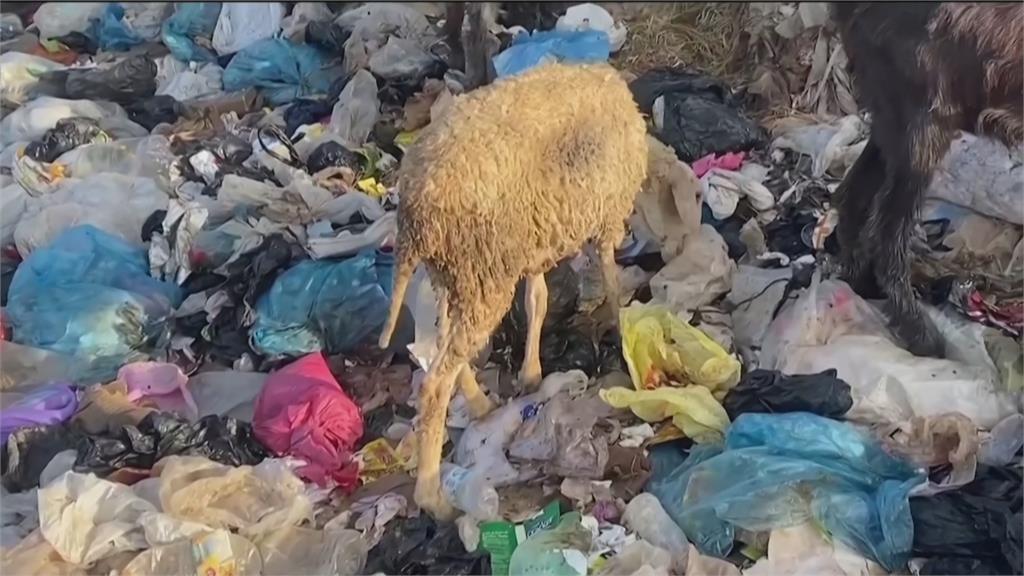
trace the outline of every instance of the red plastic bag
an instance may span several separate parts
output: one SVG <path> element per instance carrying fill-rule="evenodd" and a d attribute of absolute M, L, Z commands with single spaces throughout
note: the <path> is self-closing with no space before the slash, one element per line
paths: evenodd
<path fill-rule="evenodd" d="M 352 458 L 353 449 L 363 433 L 363 421 L 359 408 L 344 391 L 331 373 L 322 353 L 313 353 L 303 357 L 270 376 L 255 403 L 253 426 L 256 438 L 277 455 L 286 455 L 305 460 L 308 464 L 296 471 L 301 477 L 323 486 L 333 479 L 344 491 L 354 489 L 358 482 L 358 466 Z"/>

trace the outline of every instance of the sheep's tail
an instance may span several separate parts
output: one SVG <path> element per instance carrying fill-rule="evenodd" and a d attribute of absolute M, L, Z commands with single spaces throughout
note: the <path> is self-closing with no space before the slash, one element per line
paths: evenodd
<path fill-rule="evenodd" d="M 378 344 L 381 349 L 388 347 L 399 317 L 409 282 L 420 259 L 408 249 L 400 249 L 397 253 L 393 289 L 388 318 L 381 332 Z"/>

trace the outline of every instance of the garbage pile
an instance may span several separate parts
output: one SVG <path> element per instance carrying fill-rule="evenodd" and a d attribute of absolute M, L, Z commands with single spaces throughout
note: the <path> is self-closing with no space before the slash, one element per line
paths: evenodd
<path fill-rule="evenodd" d="M 548 310 L 541 341 L 542 385 L 528 394 L 516 383 L 527 327 L 523 289 L 476 365 L 478 379 L 498 408 L 474 421 L 460 392 L 452 401 L 442 476 L 445 496 L 461 515 L 454 523 L 434 520 L 415 503 L 417 396 L 436 345 L 436 297 L 425 270 L 416 271 L 391 348 L 375 347 L 391 299 L 398 169 L 407 145 L 466 91 L 464 73 L 450 64 L 442 13 L 423 3 L 370 3 L 338 11 L 327 3 L 50 3 L 25 16 L 2 14 L 0 45 L 0 229 L 2 233 L 0 565 L 10 573 L 225 574 L 837 574 L 1024 574 L 1022 497 L 1024 274 L 1020 153 L 966 133 L 956 142 L 928 194 L 915 239 L 915 283 L 947 342 L 945 359 L 913 357 L 889 330 L 881 302 L 865 300 L 833 274 L 838 218 L 833 195 L 871 130 L 848 91 L 840 46 L 814 27 L 825 61 L 814 102 L 841 102 L 759 124 L 732 86 L 691 69 L 655 69 L 637 74 L 629 85 L 654 134 L 692 177 L 658 197 L 641 196 L 616 259 L 626 293 L 615 333 L 595 329 L 602 294 L 600 264 L 585 251 L 547 272 Z M 550 61 L 606 62 L 629 40 L 628 27 L 597 5 L 583 3 L 523 28 L 509 11 L 494 28 L 502 46 L 493 61 L 499 80 Z M 759 30 L 795 36 L 822 23 L 814 2 L 772 10 Z M 684 225 L 700 209 L 699 229 Z"/>

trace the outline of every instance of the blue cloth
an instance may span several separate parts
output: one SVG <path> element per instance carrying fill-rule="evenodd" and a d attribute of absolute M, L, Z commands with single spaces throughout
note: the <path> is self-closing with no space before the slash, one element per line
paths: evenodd
<path fill-rule="evenodd" d="M 176 59 L 186 62 L 196 61 L 201 62 L 213 62 L 217 60 L 217 55 L 211 50 L 201 46 L 195 42 L 196 38 L 212 39 L 221 10 L 221 2 L 198 2 L 194 3 L 177 3 L 174 14 L 164 22 L 161 32 L 162 41 Z"/>
<path fill-rule="evenodd" d="M 731 551 L 736 527 L 760 532 L 795 525 L 813 519 L 844 543 L 891 571 L 905 567 L 913 541 L 913 526 L 908 499 L 909 490 L 926 480 L 923 472 L 885 453 L 878 444 L 847 424 L 809 413 L 763 414 L 742 414 L 728 430 L 724 446 L 702 445 L 694 448 L 684 462 L 678 463 L 678 454 L 664 451 L 652 454 L 654 473 L 648 487 L 688 537 L 704 553 L 724 558 Z"/>
<path fill-rule="evenodd" d="M 223 74 L 223 84 L 226 91 L 232 92 L 254 87 L 261 88 L 264 95 L 273 106 L 282 105 L 301 97 L 327 93 L 335 76 L 325 72 L 329 58 L 315 48 L 304 44 L 296 44 L 280 38 L 269 38 L 253 43 L 236 54 L 229 63 Z"/>
<path fill-rule="evenodd" d="M 95 378 L 113 377 L 123 363 L 143 357 L 148 342 L 164 330 L 168 315 L 182 301 L 179 286 L 150 277 L 146 251 L 86 224 L 67 230 L 48 247 L 35 250 L 17 269 L 10 285 L 6 315 L 12 326 L 14 342 L 67 354 L 83 360 Z"/>
<path fill-rule="evenodd" d="M 517 37 L 509 47 L 493 59 L 496 76 L 501 77 L 517 74 L 550 60 L 573 63 L 606 62 L 610 55 L 610 44 L 606 32 L 593 30 L 579 31 L 552 31 L 535 32 L 531 35 L 523 34 Z"/>
<path fill-rule="evenodd" d="M 393 257 L 368 250 L 348 259 L 338 260 L 303 261 L 280 275 L 269 290 L 257 301 L 257 317 L 251 332 L 251 340 L 255 350 L 272 357 L 297 356 L 321 350 L 331 354 L 350 350 L 382 327 L 388 313 L 393 270 Z"/>

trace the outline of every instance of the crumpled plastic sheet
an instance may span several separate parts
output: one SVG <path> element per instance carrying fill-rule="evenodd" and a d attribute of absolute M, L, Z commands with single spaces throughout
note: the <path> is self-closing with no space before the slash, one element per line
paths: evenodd
<path fill-rule="evenodd" d="M 673 424 L 687 436 L 701 442 L 719 440 L 729 424 L 729 416 L 707 387 L 695 385 L 683 387 L 665 386 L 649 390 L 632 390 L 620 387 L 601 390 L 600 397 L 610 405 L 616 408 L 628 408 L 637 416 L 645 421 L 655 423 L 671 418 Z"/>
<path fill-rule="evenodd" d="M 20 265 L 12 282 L 5 316 L 13 328 L 15 342 L 65 353 L 86 360 L 97 373 L 110 375 L 126 362 L 139 355 L 149 339 L 164 329 L 164 320 L 181 297 L 177 286 L 152 279 L 148 274 L 145 253 L 91 226 L 80 226 L 65 232 L 47 248 L 39 249 Z"/>
<path fill-rule="evenodd" d="M 595 397 L 570 400 L 567 395 L 561 394 L 551 399 L 534 417 L 525 420 L 508 447 L 509 457 L 542 467 L 546 473 L 575 478 L 601 479 L 604 475 L 609 456 L 607 439 L 595 431 L 595 426 L 600 418 L 610 416 L 612 411 Z"/>
<path fill-rule="evenodd" d="M 100 479 L 94 475 L 69 472 L 39 490 L 40 531 L 65 561 L 79 565 L 87 565 L 119 552 L 144 549 L 148 546 L 138 520 L 143 513 L 157 511 L 153 504 L 137 496 L 129 486 Z"/>
<path fill-rule="evenodd" d="M 688 238 L 679 254 L 654 275 L 650 282 L 650 288 L 654 301 L 665 305 L 678 315 L 683 316 L 711 303 L 730 290 L 736 265 L 728 256 L 728 248 L 721 236 L 712 226 L 705 224 L 700 227 L 698 233 Z"/>
<path fill-rule="evenodd" d="M 597 30 L 574 31 L 553 30 L 549 31 L 535 31 L 532 35 L 522 34 L 516 37 L 508 48 L 494 57 L 493 64 L 498 78 L 521 73 L 545 62 L 553 61 L 574 63 L 603 62 L 608 60 L 610 53 L 609 37 L 607 33 Z"/>
<path fill-rule="evenodd" d="M 276 106 L 288 103 L 300 97 L 327 93 L 334 78 L 341 74 L 331 75 L 325 70 L 327 62 L 323 54 L 306 44 L 294 44 L 281 38 L 268 38 L 252 44 L 237 53 L 224 70 L 223 83 L 226 91 L 233 92 L 252 87 L 259 87 L 269 103 Z"/>
<path fill-rule="evenodd" d="M 356 443 L 363 434 L 363 420 L 359 409 L 334 378 L 322 354 L 314 353 L 301 358 L 270 376 L 256 401 L 253 423 L 256 438 L 277 454 L 293 456 L 308 463 L 297 471 L 301 476 L 324 486 L 329 479 L 348 489 L 354 488 L 358 471 L 356 463 L 351 458 Z"/>
<path fill-rule="evenodd" d="M 890 570 L 900 569 L 908 560 L 914 535 L 908 496 L 911 489 L 925 481 L 924 472 L 887 454 L 880 446 L 850 425 L 807 413 L 741 415 L 730 427 L 723 446 L 707 445 L 696 447 L 682 464 L 667 466 L 663 454 L 655 454 L 655 472 L 647 486 L 691 540 L 704 553 L 724 558 L 731 550 L 736 528 L 758 532 L 798 524 L 812 518 L 839 540 Z"/>
<path fill-rule="evenodd" d="M 831 418 L 841 418 L 853 405 L 849 384 L 836 377 L 836 370 L 827 370 L 817 374 L 795 375 L 785 375 L 779 372 L 759 369 L 746 373 L 737 386 L 731 389 L 723 401 L 723 406 L 731 418 L 736 419 L 741 413 L 756 412 L 776 413 L 793 412 L 808 412 Z"/>
<path fill-rule="evenodd" d="M 278 276 L 270 290 L 260 298 L 256 307 L 257 317 L 250 333 L 254 350 L 273 357 L 293 356 L 321 350 L 330 354 L 348 351 L 381 328 L 386 317 L 390 301 L 392 265 L 391 256 L 366 251 L 346 260 L 303 261 Z"/>

